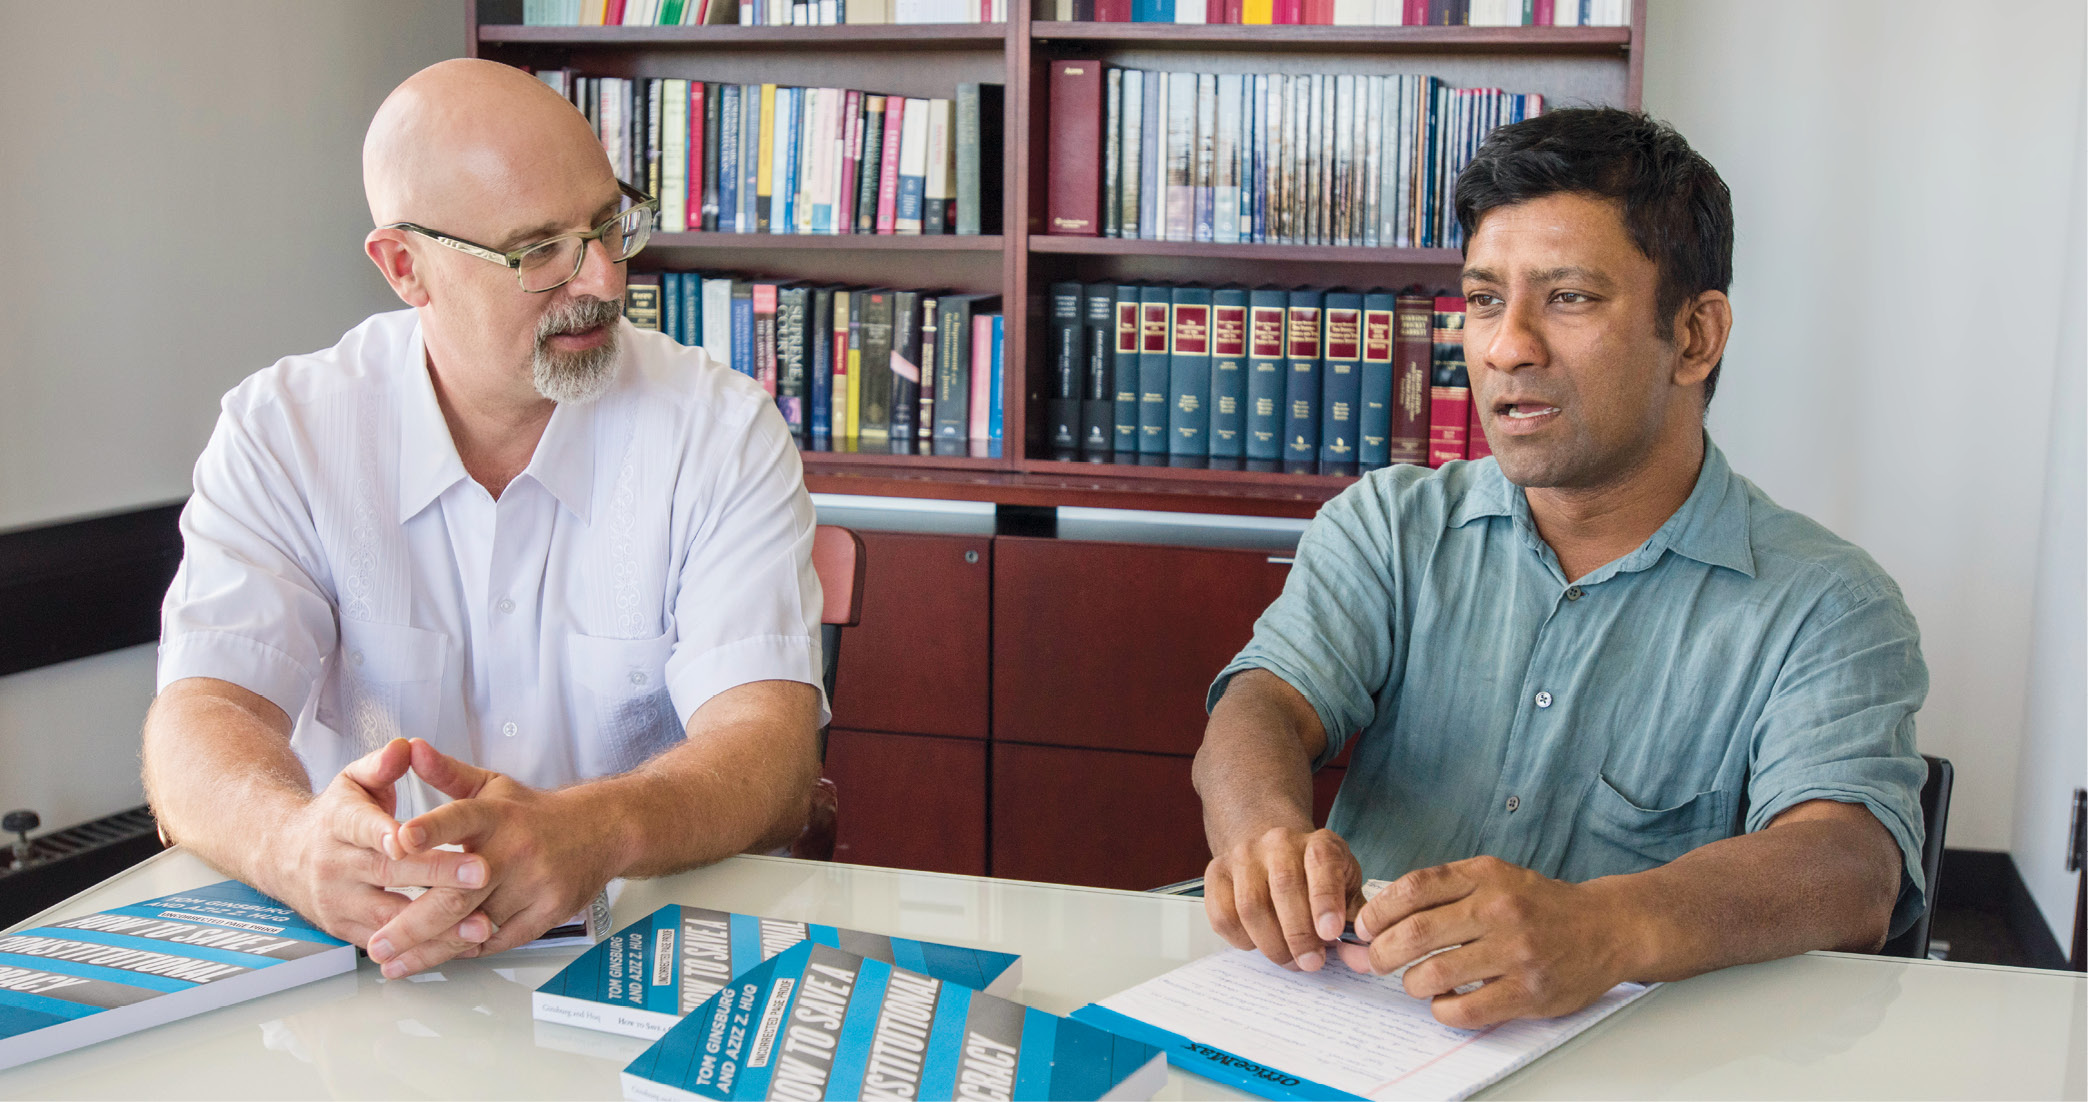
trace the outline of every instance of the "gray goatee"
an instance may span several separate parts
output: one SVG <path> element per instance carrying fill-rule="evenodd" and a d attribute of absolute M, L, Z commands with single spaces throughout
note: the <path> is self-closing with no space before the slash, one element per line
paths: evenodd
<path fill-rule="evenodd" d="M 599 398 L 614 381 L 620 348 L 620 331 L 616 324 L 622 314 L 619 300 L 602 300 L 590 296 L 576 299 L 543 315 L 537 328 L 532 359 L 533 384 L 542 396 L 559 404 L 584 404 Z M 594 348 L 566 353 L 552 348 L 548 342 L 554 336 L 584 331 L 599 326 L 607 326 L 608 339 Z"/>

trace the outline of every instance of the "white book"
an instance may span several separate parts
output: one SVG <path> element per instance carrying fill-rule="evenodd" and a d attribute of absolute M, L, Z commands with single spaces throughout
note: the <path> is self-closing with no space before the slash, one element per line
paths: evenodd
<path fill-rule="evenodd" d="M 628 121 L 626 116 L 628 81 L 620 78 L 603 77 L 598 85 L 598 117 L 607 159 L 619 178 L 633 183 L 629 147 Z"/>
<path fill-rule="evenodd" d="M 936 98 L 928 100 L 927 141 L 924 169 L 924 231 L 930 224 L 939 227 L 939 232 L 946 234 L 954 232 L 952 203 L 954 199 L 953 176 L 953 100 Z"/>
<path fill-rule="evenodd" d="M 661 218 L 665 232 L 679 232 L 688 228 L 688 81 L 684 79 L 666 79 L 661 82 L 662 113 L 661 128 Z"/>
<path fill-rule="evenodd" d="M 234 880 L 0 935 L 0 1062 L 2 1069 L 354 970 L 356 948 L 319 930 L 288 907 Z"/>
<path fill-rule="evenodd" d="M 793 233 L 812 234 L 815 218 L 815 204 L 822 167 L 822 153 L 826 145 L 823 134 L 817 132 L 822 113 L 820 105 L 827 90 L 819 88 L 806 88 L 800 93 L 796 112 L 797 126 L 794 139 L 797 150 L 797 177 L 794 182 Z"/>
<path fill-rule="evenodd" d="M 1381 98 L 1383 77 L 1374 76 L 1358 76 L 1357 90 L 1361 100 L 1355 111 L 1355 150 L 1360 163 L 1358 191 L 1358 219 L 1354 224 L 1355 243 L 1368 247 L 1379 246 L 1378 224 L 1380 189 L 1379 173 L 1381 143 L 1376 139 L 1381 132 Z"/>
<path fill-rule="evenodd" d="M 1207 20 L 1207 7 L 1206 0 L 1173 0 L 1174 4 L 1173 22 L 1177 24 L 1205 24 Z"/>
<path fill-rule="evenodd" d="M 898 194 L 895 215 L 895 234 L 921 234 L 927 157 L 928 123 L 928 99 L 906 98 L 901 123 Z"/>
<path fill-rule="evenodd" d="M 1400 78 L 1394 74 L 1381 78 L 1379 92 L 1379 124 L 1374 132 L 1379 161 L 1378 192 L 1377 244 L 1381 247 L 1395 247 L 1397 239 L 1397 205 L 1395 196 L 1398 153 L 1398 102 Z"/>
<path fill-rule="evenodd" d="M 1144 235 L 1144 228 L 1140 225 L 1141 201 L 1143 106 L 1144 72 L 1139 70 L 1122 70 L 1122 103 L 1120 111 L 1119 150 L 1119 167 L 1120 237 L 1137 238 Z"/>
<path fill-rule="evenodd" d="M 1142 237 L 1155 240 L 1168 240 L 1168 219 L 1167 182 L 1170 144 L 1167 134 L 1173 73 L 1154 72 L 1149 74 L 1147 97 L 1155 106 L 1152 110 L 1158 121 L 1157 126 L 1148 132 L 1152 140 L 1146 158 L 1154 167 L 1147 177 L 1151 195 L 1150 230 L 1142 230 Z"/>
<path fill-rule="evenodd" d="M 1239 171 L 1242 113 L 1242 77 L 1238 74 L 1219 74 L 1216 79 L 1216 121 L 1213 208 L 1214 241 L 1237 244 L 1241 192 Z"/>
<path fill-rule="evenodd" d="M 1373 18 L 1374 25 L 1383 26 L 1397 26 L 1403 24 L 1404 6 L 1401 0 L 1375 0 Z"/>
<path fill-rule="evenodd" d="M 1332 21 L 1334 25 L 1357 26 L 1373 25 L 1375 18 L 1375 5 L 1378 0 L 1334 0 Z M 1473 5 L 1476 9 L 1479 0 L 1474 0 Z"/>
<path fill-rule="evenodd" d="M 703 278 L 702 285 L 701 346 L 714 364 L 729 368 L 732 362 L 731 331 L 731 296 L 732 280 L 728 278 Z"/>

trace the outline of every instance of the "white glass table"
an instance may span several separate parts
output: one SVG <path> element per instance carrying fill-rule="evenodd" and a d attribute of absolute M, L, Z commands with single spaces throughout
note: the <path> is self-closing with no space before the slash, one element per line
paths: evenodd
<path fill-rule="evenodd" d="M 1823 953 L 1721 972 L 1662 987 L 1484 1094 L 1495 1098 L 2081 1098 L 2088 1093 L 2088 981 L 2078 974 Z M 578 951 L 531 950 L 446 966 L 438 974 L 385 983 L 366 959 L 356 972 L 0 1072 L 0 1097 L 54 1098 L 615 1098 L 619 1071 L 645 1043 L 531 1020 L 529 994 Z M 615 908 L 618 926 L 674 901 L 1023 953 L 1022 1001 L 1061 1014 L 1221 947 L 1192 898 L 741 856 L 693 873 L 627 885 Z M 127 871 L 22 925 L 136 902 L 221 879 L 178 848 Z M 1242 1097 L 1205 1080 L 1176 1071 L 1162 1098 Z"/>

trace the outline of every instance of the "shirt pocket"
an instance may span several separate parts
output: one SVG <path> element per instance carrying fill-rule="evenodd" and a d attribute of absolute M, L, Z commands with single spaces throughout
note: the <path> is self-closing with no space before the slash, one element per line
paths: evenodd
<path fill-rule="evenodd" d="M 347 735 L 354 745 L 349 761 L 368 753 L 396 737 L 437 739 L 442 691 L 448 663 L 449 637 L 444 633 L 402 625 L 343 620 L 338 658 L 342 665 L 340 715 L 324 722 Z"/>
<path fill-rule="evenodd" d="M 672 631 L 654 638 L 632 640 L 573 634 L 568 639 L 568 656 L 574 687 L 574 715 L 593 728 L 575 732 L 575 758 L 581 776 L 590 778 L 625 772 L 685 738 L 667 688 L 664 668 L 676 638 Z"/>
<path fill-rule="evenodd" d="M 1601 866 L 1592 875 L 1606 875 L 1642 871 L 1667 863 L 1696 848 L 1731 835 L 1733 811 L 1732 793 L 1718 789 L 1700 792 L 1671 807 L 1645 809 L 1624 795 L 1606 775 L 1599 775 L 1588 805 L 1587 827 L 1602 853 Z"/>

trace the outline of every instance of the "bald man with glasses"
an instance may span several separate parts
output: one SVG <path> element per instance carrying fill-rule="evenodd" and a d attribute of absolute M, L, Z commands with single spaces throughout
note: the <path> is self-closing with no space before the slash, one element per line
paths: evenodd
<path fill-rule="evenodd" d="M 279 360 L 228 393 L 181 520 L 185 557 L 164 604 L 156 699 L 143 731 L 146 788 L 165 833 L 223 871 L 279 897 L 332 933 L 364 946 L 390 978 L 523 944 L 583 908 L 611 877 L 664 874 L 788 840 L 801 829 L 818 771 L 816 737 L 828 714 L 820 687 L 819 584 L 809 559 L 815 521 L 795 446 L 773 403 L 755 382 L 620 317 L 627 264 L 649 237 L 656 202 L 614 178 L 600 143 L 574 107 L 524 72 L 490 62 L 457 59 L 412 76 L 377 111 L 364 146 L 364 182 L 374 224 L 364 249 L 408 309 L 369 317 L 328 350 Z"/>

